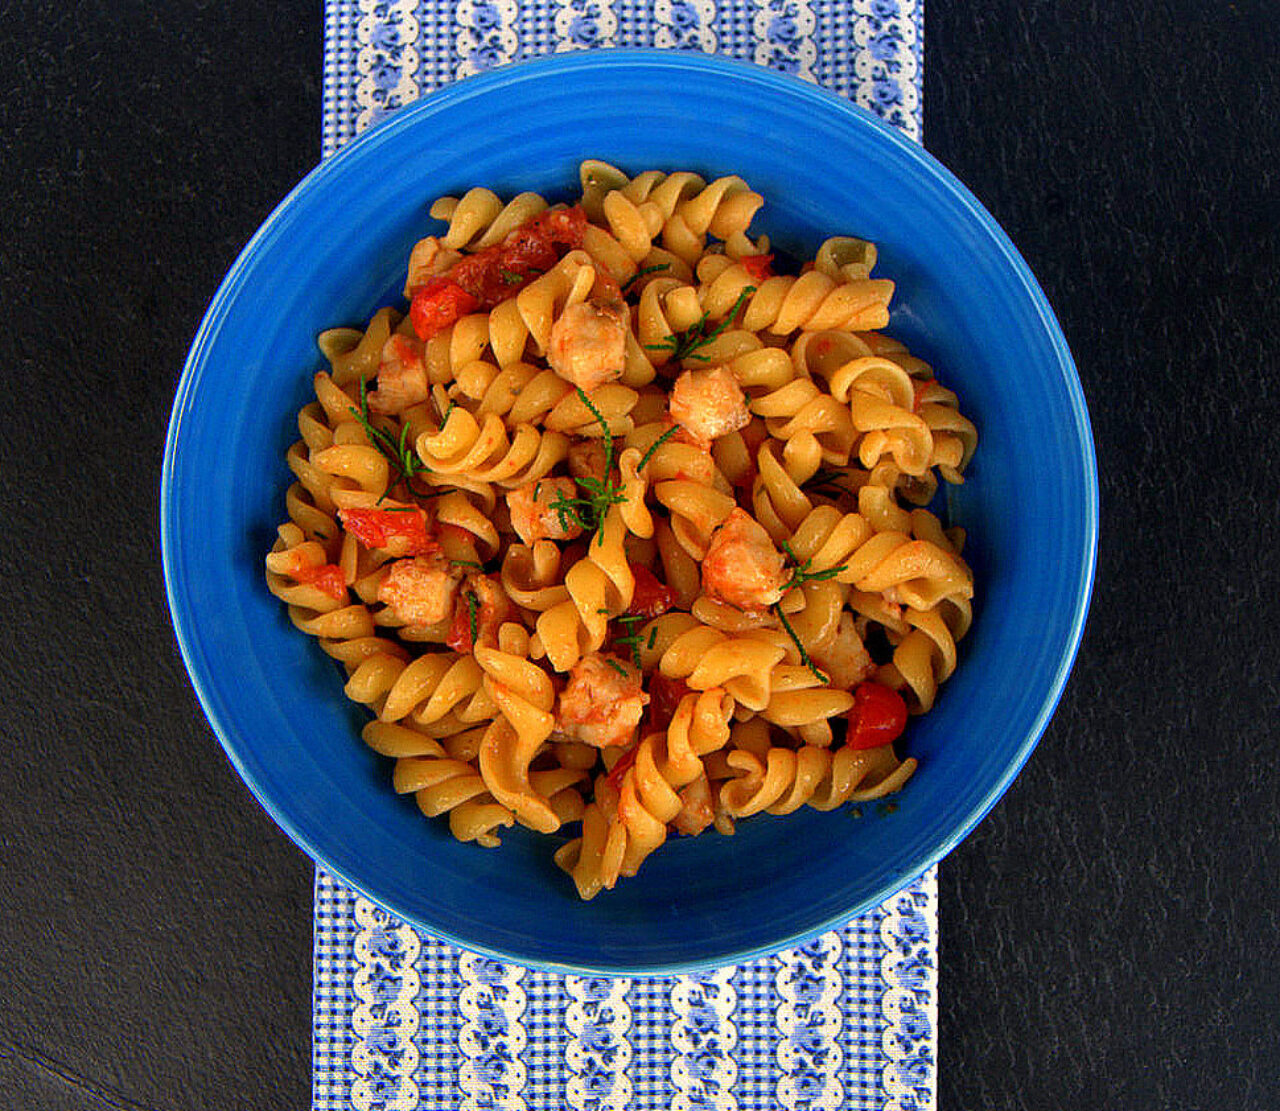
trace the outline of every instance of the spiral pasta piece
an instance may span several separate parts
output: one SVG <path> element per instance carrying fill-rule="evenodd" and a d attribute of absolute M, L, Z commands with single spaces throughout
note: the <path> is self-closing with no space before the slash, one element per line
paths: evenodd
<path fill-rule="evenodd" d="M 447 232 L 438 239 L 444 247 L 455 250 L 480 249 L 491 246 L 547 208 L 547 202 L 538 194 L 530 192 L 521 193 L 505 204 L 494 192 L 482 187 L 476 187 L 466 192 L 461 198 L 443 197 L 433 202 L 430 211 L 431 217 L 448 222 Z"/>
<path fill-rule="evenodd" d="M 862 751 L 844 747 L 834 750 L 806 744 L 797 750 L 772 746 L 763 756 L 740 750 L 729 753 L 725 762 L 738 775 L 721 786 L 720 801 L 729 816 L 738 819 L 765 811 L 777 815 L 792 813 L 805 804 L 819 810 L 831 810 L 849 802 L 872 801 L 899 790 L 916 770 L 916 759 L 899 760 L 889 746 Z"/>
<path fill-rule="evenodd" d="M 542 648 L 557 671 L 567 671 L 585 655 L 599 649 L 605 641 L 610 619 L 625 611 L 630 604 L 635 585 L 634 574 L 627 559 L 624 545 L 626 529 L 620 512 L 616 506 L 610 509 L 596 537 L 587 545 L 587 554 L 566 572 L 564 582 L 569 598 L 542 612 L 536 622 L 537 634 Z"/>
<path fill-rule="evenodd" d="M 888 305 L 893 293 L 893 282 L 884 279 L 836 280 L 816 270 L 796 277 L 781 275 L 758 280 L 740 263 L 731 263 L 717 274 L 714 266 L 700 266 L 699 276 L 702 280 L 698 293 L 703 308 L 713 318 L 725 317 L 742 299 L 743 310 L 741 328 L 785 337 L 798 330 L 812 331 L 835 329 L 862 331 L 884 327 L 889 320 Z"/>
<path fill-rule="evenodd" d="M 544 477 L 568 454 L 569 437 L 554 431 L 541 431 L 532 424 L 519 424 L 510 432 L 500 415 L 488 414 L 479 421 L 463 408 L 451 411 L 443 428 L 434 434 L 422 433 L 415 446 L 421 462 L 437 475 L 467 475 L 471 480 L 513 487 Z"/>
<path fill-rule="evenodd" d="M 608 781 L 597 786 L 597 800 L 585 807 L 581 837 L 567 843 L 556 853 L 556 863 L 571 875 L 582 899 L 591 899 L 603 889 L 611 889 L 619 877 L 635 875 L 643 861 L 667 839 L 667 826 L 681 810 L 680 789 L 695 781 L 702 773 L 701 757 L 722 747 L 729 740 L 732 702 L 722 691 L 711 690 L 682 698 L 667 732 L 649 734 L 638 743 L 634 761 L 615 789 Z"/>

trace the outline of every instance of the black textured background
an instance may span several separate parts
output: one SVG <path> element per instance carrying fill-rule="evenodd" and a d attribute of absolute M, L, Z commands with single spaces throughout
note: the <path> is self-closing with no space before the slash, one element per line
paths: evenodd
<path fill-rule="evenodd" d="M 925 142 L 993 210 L 1038 274 L 1072 345 L 1091 407 L 1101 473 L 1103 521 L 1098 584 L 1084 646 L 1062 706 L 1026 770 L 991 816 L 942 867 L 941 1101 L 943 1108 L 1280 1108 L 1280 998 L 1277 555 L 1280 155 L 1280 9 L 1270 1 L 927 0 Z M 319 156 L 322 7 L 314 2 L 1 0 L 0 329 L 1 560 L 8 601 L 0 624 L 4 749 L 0 770 L 0 1107 L 67 1111 L 305 1108 L 309 1091 L 310 865 L 254 804 L 211 737 L 185 677 L 168 624 L 159 567 L 157 505 L 163 435 L 182 356 L 218 280 L 261 219 Z"/>

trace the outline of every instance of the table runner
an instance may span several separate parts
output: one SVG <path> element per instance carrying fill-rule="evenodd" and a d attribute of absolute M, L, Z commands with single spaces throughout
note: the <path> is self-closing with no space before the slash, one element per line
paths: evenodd
<path fill-rule="evenodd" d="M 441 1109 L 524 1111 L 764 1111 L 768 1109 L 923 1111 L 936 1103 L 937 950 L 936 873 L 933 869 L 870 913 L 810 943 L 748 964 L 693 975 L 637 980 L 560 975 L 527 969 L 457 950 L 408 926 L 319 869 L 316 874 L 313 967 L 313 1111 L 435 1111 Z M 920 139 L 921 0 L 546 0 L 326 0 L 322 150 L 327 155 L 393 110 L 451 81 L 507 62 L 582 48 L 655 47 L 719 53 L 756 62 L 824 85 Z"/>

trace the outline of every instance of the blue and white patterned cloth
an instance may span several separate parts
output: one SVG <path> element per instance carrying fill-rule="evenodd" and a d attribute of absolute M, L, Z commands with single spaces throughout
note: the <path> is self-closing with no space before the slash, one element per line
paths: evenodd
<path fill-rule="evenodd" d="M 564 976 L 521 968 L 460 951 L 417 932 L 319 870 L 316 877 L 313 982 L 313 1111 L 565 1111 L 845 1111 L 925 1111 L 936 1103 L 937 957 L 936 873 L 932 870 L 871 913 L 803 947 L 707 974 L 643 980 Z M 540 0 L 326 0 L 323 148 L 326 155 L 396 108 L 451 81 L 511 61 L 584 47 L 657 47 L 721 53 L 790 72 L 841 93 L 919 139 L 922 0 Z"/>

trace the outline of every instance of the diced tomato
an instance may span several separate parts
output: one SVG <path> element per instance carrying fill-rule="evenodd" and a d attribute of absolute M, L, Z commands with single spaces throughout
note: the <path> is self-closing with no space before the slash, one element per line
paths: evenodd
<path fill-rule="evenodd" d="M 292 575 L 297 581 L 313 585 L 332 597 L 339 600 L 345 599 L 347 592 L 345 577 L 341 568 L 332 564 L 301 566 Z"/>
<path fill-rule="evenodd" d="M 569 250 L 581 247 L 586 225 L 585 211 L 578 205 L 570 208 L 546 210 L 510 234 L 500 246 L 502 260 L 510 269 L 547 269 L 557 261 L 559 256 L 558 247 Z"/>
<path fill-rule="evenodd" d="M 411 322 L 415 332 L 421 340 L 428 340 L 479 306 L 479 300 L 455 281 L 447 276 L 432 276 L 413 293 L 410 310 Z"/>
<path fill-rule="evenodd" d="M 774 258 L 774 254 L 760 254 L 741 257 L 739 261 L 752 279 L 760 282 L 774 274 L 771 265 Z"/>
<path fill-rule="evenodd" d="M 899 693 L 879 683 L 865 680 L 854 689 L 854 704 L 847 714 L 848 728 L 846 743 L 850 748 L 858 750 L 877 748 L 893 742 L 903 733 L 907 719 L 906 704 Z"/>
<path fill-rule="evenodd" d="M 621 756 L 606 776 L 606 781 L 616 790 L 620 790 L 625 774 L 636 762 L 639 745 L 637 742 Z"/>
<path fill-rule="evenodd" d="M 532 226 L 552 243 L 570 250 L 581 248 L 587 222 L 585 212 L 580 204 L 565 208 L 548 210 L 543 212 L 525 227 Z"/>
<path fill-rule="evenodd" d="M 465 257 L 449 270 L 449 279 L 456 282 L 475 298 L 478 306 L 487 309 L 516 294 L 538 272 L 530 267 L 511 264 L 504 259 L 501 246 L 495 246 Z M 554 265 L 555 254 L 548 248 L 548 261 Z M 550 268 L 544 264 L 540 269 Z"/>
<path fill-rule="evenodd" d="M 635 587 L 631 604 L 626 611 L 628 615 L 649 618 L 657 617 L 669 611 L 675 603 L 675 595 L 666 585 L 661 582 L 643 565 L 629 564 L 635 580 Z"/>
<path fill-rule="evenodd" d="M 665 729 L 670 723 L 676 710 L 684 696 L 691 691 L 683 679 L 668 678 L 656 672 L 649 681 L 648 690 L 650 701 L 648 708 L 649 722 L 653 727 Z"/>
<path fill-rule="evenodd" d="M 369 548 L 386 548 L 395 540 L 401 541 L 396 546 L 396 554 L 403 556 L 423 555 L 439 549 L 439 544 L 428 535 L 425 515 L 419 509 L 393 510 L 382 510 L 371 508 L 350 508 L 339 510 L 339 516 L 345 529 Z"/>
<path fill-rule="evenodd" d="M 581 247 L 587 219 L 580 205 L 571 208 L 546 210 L 512 231 L 501 242 L 466 256 L 452 266 L 444 277 L 431 279 L 413 295 L 413 305 L 417 307 L 421 293 L 437 282 L 448 283 L 472 299 L 472 303 L 446 320 L 428 334 L 423 334 L 417 317 L 413 317 L 414 326 L 420 337 L 426 340 L 465 313 L 481 309 L 489 309 L 518 293 L 526 284 L 555 265 L 565 250 Z"/>

